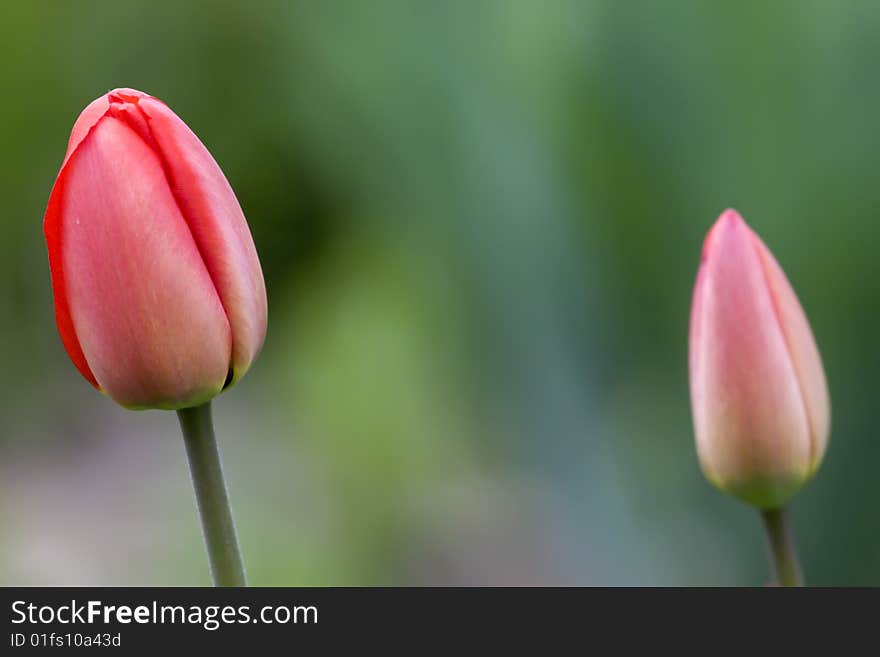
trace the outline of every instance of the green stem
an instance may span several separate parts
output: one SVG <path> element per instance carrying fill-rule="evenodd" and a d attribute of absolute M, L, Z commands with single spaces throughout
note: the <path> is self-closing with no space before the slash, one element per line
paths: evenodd
<path fill-rule="evenodd" d="M 793 537 L 789 527 L 787 509 L 781 508 L 760 511 L 766 532 L 769 550 L 776 580 L 780 586 L 794 587 L 803 586 L 804 582 L 797 555 Z"/>
<path fill-rule="evenodd" d="M 181 409 L 177 411 L 184 439 L 213 578 L 215 586 L 246 586 L 246 577 L 237 539 L 212 422 L 210 401 L 200 406 Z"/>

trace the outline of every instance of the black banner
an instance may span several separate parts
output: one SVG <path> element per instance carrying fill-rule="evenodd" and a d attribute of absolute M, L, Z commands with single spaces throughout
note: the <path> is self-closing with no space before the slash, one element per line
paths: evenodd
<path fill-rule="evenodd" d="M 593 645 L 610 639 L 618 649 L 654 640 L 663 643 L 694 632 L 730 644 L 764 629 L 774 636 L 781 627 L 802 628 L 824 608 L 835 607 L 842 594 L 834 590 L 819 591 L 774 589 L 615 589 L 537 588 L 515 589 L 437 588 L 259 588 L 241 589 L 181 588 L 2 588 L 6 632 L 0 653 L 9 655 L 51 649 L 87 648 L 129 655 L 146 650 L 200 649 L 249 650 L 264 648 L 408 648 L 417 652 L 427 647 L 468 648 L 476 637 L 497 647 L 530 640 L 551 646 L 568 639 Z M 869 591 L 863 611 L 876 610 L 877 590 Z M 858 625 L 857 616 L 849 616 L 850 624 Z"/>

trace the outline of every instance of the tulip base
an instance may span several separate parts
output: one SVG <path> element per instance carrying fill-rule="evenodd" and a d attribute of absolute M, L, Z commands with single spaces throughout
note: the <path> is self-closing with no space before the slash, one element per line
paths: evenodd
<path fill-rule="evenodd" d="M 237 539 L 217 444 L 213 428 L 210 401 L 202 405 L 178 410 L 178 416 L 183 434 L 199 512 L 213 579 L 215 586 L 246 586 L 246 577 Z"/>
<path fill-rule="evenodd" d="M 803 586 L 804 581 L 796 551 L 794 540 L 789 526 L 787 509 L 783 508 L 762 510 L 761 514 L 767 537 L 768 547 L 775 577 L 775 581 L 779 586 L 790 587 Z"/>

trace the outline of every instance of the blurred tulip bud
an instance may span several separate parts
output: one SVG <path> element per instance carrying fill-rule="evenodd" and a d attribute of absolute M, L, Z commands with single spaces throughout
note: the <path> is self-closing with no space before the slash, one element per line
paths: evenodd
<path fill-rule="evenodd" d="M 179 409 L 204 403 L 242 376 L 257 356 L 266 334 L 267 304 L 262 271 L 247 223 L 230 185 L 209 152 L 191 130 L 161 101 L 133 89 L 117 89 L 93 101 L 81 114 L 72 129 L 67 152 L 50 197 L 44 221 L 59 332 L 69 356 L 85 378 L 124 407 Z"/>
<path fill-rule="evenodd" d="M 750 504 L 765 509 L 779 508 L 816 472 L 827 446 L 830 424 L 830 402 L 822 363 L 808 321 L 786 276 L 766 246 L 733 209 L 723 213 L 705 239 L 694 291 L 690 325 L 690 388 L 698 453 L 705 476 L 721 489 Z"/>

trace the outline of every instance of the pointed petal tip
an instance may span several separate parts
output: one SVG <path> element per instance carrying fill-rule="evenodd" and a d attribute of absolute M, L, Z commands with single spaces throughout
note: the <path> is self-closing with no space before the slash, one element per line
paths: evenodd
<path fill-rule="evenodd" d="M 703 244 L 701 255 L 701 261 L 706 261 L 715 245 L 719 242 L 720 235 L 728 230 L 741 226 L 749 228 L 741 216 L 735 209 L 729 208 L 722 212 L 707 234 Z"/>
<path fill-rule="evenodd" d="M 742 217 L 736 209 L 731 208 L 727 208 L 722 212 L 717 221 L 717 223 L 724 222 L 736 222 L 745 223 Z"/>
<path fill-rule="evenodd" d="M 131 88 L 122 87 L 113 89 L 106 94 L 109 101 L 112 102 L 124 102 L 137 103 L 140 99 L 153 97 L 144 92 Z"/>
<path fill-rule="evenodd" d="M 153 99 L 150 95 L 135 89 L 122 87 L 114 89 L 93 100 L 80 114 L 76 120 L 69 139 L 64 161 L 62 167 L 66 164 L 72 154 L 91 130 L 107 113 L 113 105 L 129 103 L 135 104 L 144 99 Z"/>

